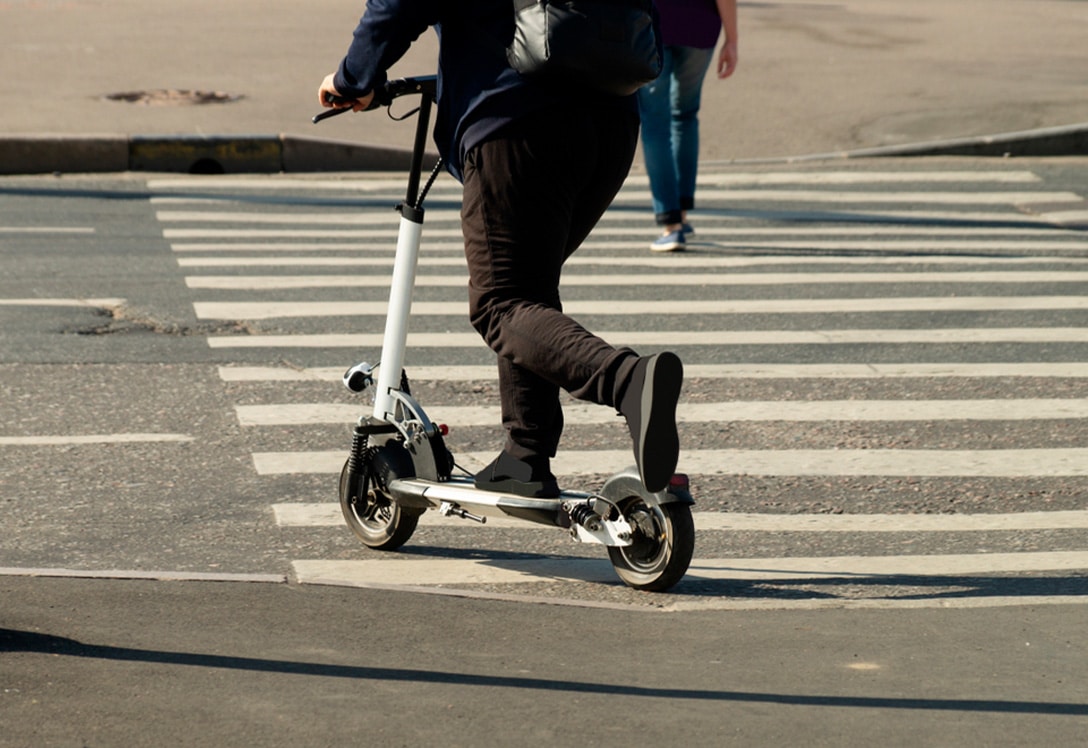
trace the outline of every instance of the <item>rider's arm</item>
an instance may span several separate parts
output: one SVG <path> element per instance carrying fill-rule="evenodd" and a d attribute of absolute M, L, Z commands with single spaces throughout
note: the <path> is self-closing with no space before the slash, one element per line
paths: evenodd
<path fill-rule="evenodd" d="M 403 56 L 413 42 L 437 20 L 441 0 L 369 0 L 364 14 L 354 33 L 354 38 L 332 81 L 336 91 L 345 98 L 360 99 L 386 82 L 386 71 Z"/>

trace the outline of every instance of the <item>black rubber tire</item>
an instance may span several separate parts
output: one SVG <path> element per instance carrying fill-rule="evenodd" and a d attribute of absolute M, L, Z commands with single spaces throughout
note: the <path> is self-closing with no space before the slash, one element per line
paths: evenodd
<path fill-rule="evenodd" d="M 666 591 L 679 582 L 687 571 L 694 553 L 695 530 L 689 504 L 678 502 L 659 505 L 650 504 L 641 496 L 632 496 L 619 503 L 620 510 L 635 531 L 632 546 L 607 547 L 608 553 L 617 574 L 624 583 L 635 589 L 658 592 Z"/>
<path fill-rule="evenodd" d="M 352 531 L 366 546 L 376 550 L 390 551 L 398 548 L 408 541 L 417 527 L 421 511 L 406 510 L 382 494 L 371 481 L 364 501 L 352 502 L 348 488 L 348 467 L 346 463 L 342 470 L 339 485 L 340 506 L 345 520 Z"/>

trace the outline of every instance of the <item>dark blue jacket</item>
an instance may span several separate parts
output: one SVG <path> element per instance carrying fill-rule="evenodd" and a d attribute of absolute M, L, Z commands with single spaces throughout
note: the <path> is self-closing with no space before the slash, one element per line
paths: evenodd
<path fill-rule="evenodd" d="M 335 76 L 336 89 L 349 98 L 358 98 L 385 82 L 386 72 L 429 27 L 434 26 L 439 37 L 438 104 L 435 126 L 435 142 L 451 173 L 460 180 L 464 153 L 507 125 L 539 110 L 559 106 L 621 105 L 635 109 L 634 97 L 613 97 L 557 88 L 527 80 L 507 65 L 503 50 L 513 37 L 513 0 L 368 0 L 366 11 L 355 31 L 353 41 Z"/>

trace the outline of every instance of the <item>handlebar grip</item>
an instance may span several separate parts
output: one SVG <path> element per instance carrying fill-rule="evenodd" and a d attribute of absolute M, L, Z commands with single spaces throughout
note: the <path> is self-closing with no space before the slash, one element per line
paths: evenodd
<path fill-rule="evenodd" d="M 329 104 L 341 104 L 345 106 L 331 108 L 312 117 L 312 122 L 315 124 L 335 116 L 348 112 L 353 111 L 352 106 L 357 100 L 344 97 L 326 94 L 325 99 Z M 388 98 L 381 89 L 376 89 L 370 103 L 366 109 L 361 111 L 369 111 L 390 103 Z"/>
<path fill-rule="evenodd" d="M 433 98 L 435 93 L 436 76 L 427 76 L 389 80 L 374 89 L 374 94 L 369 105 L 365 111 L 369 111 L 384 106 L 389 106 L 394 99 L 404 95 L 419 93 Z M 352 110 L 350 104 L 354 104 L 356 100 L 343 97 L 327 95 L 326 101 L 333 104 L 344 104 L 345 106 L 329 109 L 311 118 L 315 125 L 324 120 Z"/>
<path fill-rule="evenodd" d="M 353 110 L 349 107 L 345 107 L 343 108 L 333 108 L 327 109 L 312 117 L 312 123 L 317 124 L 332 117 L 334 117 Z"/>

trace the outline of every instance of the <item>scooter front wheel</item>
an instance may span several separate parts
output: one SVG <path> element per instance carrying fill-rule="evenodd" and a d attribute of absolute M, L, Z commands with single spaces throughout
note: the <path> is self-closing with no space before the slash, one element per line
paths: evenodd
<path fill-rule="evenodd" d="M 394 550 L 407 542 L 416 529 L 421 512 L 405 509 L 381 493 L 370 479 L 365 491 L 351 491 L 349 465 L 345 464 L 340 476 L 339 493 L 341 509 L 346 522 L 355 535 L 367 546 L 376 550 Z"/>
<path fill-rule="evenodd" d="M 617 574 L 624 583 L 633 588 L 648 591 L 664 591 L 677 584 L 687 571 L 694 552 L 695 530 L 690 508 L 687 503 L 675 502 L 658 505 L 636 495 L 622 500 L 618 505 L 621 512 L 633 529 L 633 543 L 629 546 L 607 547 L 610 559 Z"/>

